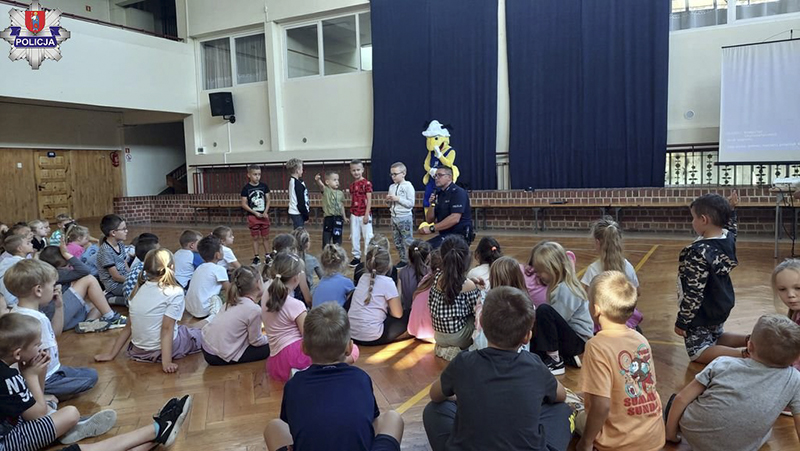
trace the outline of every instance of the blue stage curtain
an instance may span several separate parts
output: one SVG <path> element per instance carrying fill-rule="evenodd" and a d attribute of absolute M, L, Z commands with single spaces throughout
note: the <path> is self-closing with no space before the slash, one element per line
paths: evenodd
<path fill-rule="evenodd" d="M 461 174 L 458 181 L 474 189 L 496 189 L 497 37 L 497 0 L 371 0 L 373 56 L 374 135 L 373 140 L 371 176 L 376 190 L 385 190 L 391 184 L 390 165 L 401 160 L 408 168 L 407 179 L 419 190 L 424 190 L 422 179 L 424 174 L 423 163 L 426 156 L 425 138 L 421 135 L 427 121 L 434 119 L 452 126 L 451 147 L 457 151 L 456 162 Z"/>
<path fill-rule="evenodd" d="M 510 175 L 513 188 L 573 188 L 663 186 L 666 148 L 669 27 L 670 4 L 668 0 L 506 0 L 510 103 Z"/>

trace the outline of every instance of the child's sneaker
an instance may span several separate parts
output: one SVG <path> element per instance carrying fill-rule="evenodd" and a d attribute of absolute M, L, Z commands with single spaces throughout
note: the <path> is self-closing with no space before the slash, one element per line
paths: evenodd
<path fill-rule="evenodd" d="M 60 438 L 60 442 L 67 445 L 76 443 L 86 438 L 102 435 L 109 431 L 115 424 L 117 416 L 115 410 L 103 410 L 85 419 L 80 420 L 76 425 Z"/>
<path fill-rule="evenodd" d="M 564 363 L 569 366 L 576 368 L 581 368 L 581 362 L 580 357 L 576 355 L 577 356 L 564 357 Z"/>
<path fill-rule="evenodd" d="M 551 357 L 547 356 L 543 361 L 550 371 L 554 376 L 561 375 L 565 374 L 565 364 L 563 360 L 556 361 Z"/>
<path fill-rule="evenodd" d="M 175 398 L 170 399 L 154 419 L 158 425 L 159 429 L 155 442 L 168 447 L 172 445 L 178 436 L 179 430 L 192 406 L 192 396 L 187 395 L 179 400 Z"/>
<path fill-rule="evenodd" d="M 81 334 L 97 332 L 102 332 L 108 330 L 110 326 L 109 322 L 98 319 L 93 320 L 81 322 L 74 328 L 75 333 Z"/>
<path fill-rule="evenodd" d="M 108 329 L 113 329 L 124 328 L 127 323 L 127 317 L 117 312 L 115 312 L 111 319 L 105 320 L 109 325 Z"/>
<path fill-rule="evenodd" d="M 448 361 L 452 361 L 461 351 L 461 349 L 457 347 L 453 346 L 441 346 L 437 344 L 434 349 L 435 355 Z"/>
<path fill-rule="evenodd" d="M 257 266 L 261 264 L 261 261 L 258 255 L 257 255 L 253 258 L 252 262 L 252 266 Z"/>
<path fill-rule="evenodd" d="M 354 268 L 358 266 L 361 262 L 359 258 L 354 258 L 350 261 L 349 266 L 353 268 Z"/>

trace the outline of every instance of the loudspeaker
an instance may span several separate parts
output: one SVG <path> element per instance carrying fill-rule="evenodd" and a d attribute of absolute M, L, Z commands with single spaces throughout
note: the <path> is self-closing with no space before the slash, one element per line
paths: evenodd
<path fill-rule="evenodd" d="M 215 93 L 209 93 L 209 97 L 211 112 L 211 116 L 230 116 L 234 115 L 234 107 L 231 92 L 217 92 Z"/>

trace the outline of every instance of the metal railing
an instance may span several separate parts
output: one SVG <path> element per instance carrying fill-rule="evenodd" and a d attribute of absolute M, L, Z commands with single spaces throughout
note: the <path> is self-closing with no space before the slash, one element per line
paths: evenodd
<path fill-rule="evenodd" d="M 731 165 L 718 164 L 718 144 L 713 143 L 689 145 L 672 145 L 667 147 L 665 174 L 665 185 L 674 187 L 700 185 L 735 186 L 759 186 L 770 185 L 774 179 L 784 177 L 800 177 L 800 161 L 794 164 L 753 164 Z"/>

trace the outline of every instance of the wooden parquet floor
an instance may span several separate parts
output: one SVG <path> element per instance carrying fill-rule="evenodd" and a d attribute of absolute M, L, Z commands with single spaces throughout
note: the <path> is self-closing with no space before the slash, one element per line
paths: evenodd
<path fill-rule="evenodd" d="M 283 385 L 267 378 L 263 362 L 223 367 L 208 367 L 200 353 L 178 361 L 179 371 L 175 374 L 163 374 L 160 365 L 132 362 L 122 353 L 112 362 L 97 364 L 91 358 L 114 341 L 118 330 L 81 336 L 67 331 L 59 339 L 62 364 L 95 367 L 99 373 L 99 383 L 91 391 L 61 404 L 77 406 L 83 415 L 109 407 L 118 412 L 117 426 L 101 439 L 151 424 L 151 417 L 169 397 L 193 394 L 195 401 L 193 411 L 173 449 L 197 451 L 225 450 L 248 451 L 266 450 L 261 434 L 268 420 L 279 415 Z M 693 237 L 679 236 L 637 235 L 626 240 L 626 256 L 635 267 L 650 252 L 649 257 L 639 270 L 642 294 L 639 307 L 646 317 L 642 327 L 653 348 L 659 394 L 664 399 L 687 384 L 702 367 L 689 362 L 681 340 L 672 331 L 677 308 L 675 291 L 677 259 L 680 250 Z M 405 421 L 404 450 L 429 450 L 422 422 L 422 412 L 428 396 L 417 396 L 418 402 L 412 399 L 436 379 L 447 363 L 432 354 L 433 345 L 411 339 L 377 348 L 363 348 L 358 366 L 368 372 L 374 382 L 374 392 L 381 409 L 401 409 Z M 732 273 L 738 302 L 725 329 L 743 333 L 749 332 L 760 314 L 776 312 L 768 278 L 774 266 L 771 241 L 745 238 L 738 243 L 739 267 Z M 586 235 L 516 233 L 495 231 L 491 234 L 499 239 L 505 254 L 526 262 L 532 245 L 543 239 L 555 239 L 577 254 L 577 269 L 584 269 L 596 256 L 593 243 Z M 800 449 L 791 417 L 780 417 L 776 423 L 772 439 L 761 450 Z M 183 227 L 159 224 L 131 227 L 130 238 L 144 231 L 156 233 L 161 239 L 162 245 L 176 251 Z M 236 240 L 233 249 L 244 264 L 253 258 L 248 230 L 235 227 Z M 566 387 L 577 389 L 580 370 L 568 368 L 566 375 L 558 377 Z M 81 220 L 99 237 L 98 220 Z M 319 249 L 320 230 L 312 230 L 312 249 Z M 688 445 L 668 446 L 668 450 L 689 450 Z M 781 255 L 789 254 L 785 243 Z M 205 234 L 210 228 L 199 227 Z M 272 233 L 284 231 L 277 227 Z"/>

